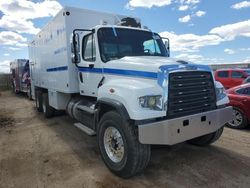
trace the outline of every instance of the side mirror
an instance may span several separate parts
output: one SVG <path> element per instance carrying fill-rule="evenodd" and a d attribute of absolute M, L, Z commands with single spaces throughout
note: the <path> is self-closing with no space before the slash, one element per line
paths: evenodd
<path fill-rule="evenodd" d="M 73 64 L 74 63 L 76 64 L 80 63 L 81 59 L 79 52 L 78 54 L 76 54 L 72 53 L 71 59 Z"/>
<path fill-rule="evenodd" d="M 169 40 L 165 40 L 165 45 L 168 55 L 169 58 L 170 56 L 170 49 Z"/>
<path fill-rule="evenodd" d="M 79 39 L 79 35 L 78 33 L 74 33 L 72 39 L 71 47 L 72 57 L 72 63 L 80 63 L 81 59 L 80 54 L 79 55 L 80 51 L 80 46 Z"/>

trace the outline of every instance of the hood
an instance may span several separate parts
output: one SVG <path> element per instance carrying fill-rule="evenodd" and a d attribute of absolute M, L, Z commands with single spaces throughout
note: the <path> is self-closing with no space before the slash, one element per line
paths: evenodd
<path fill-rule="evenodd" d="M 110 62 L 105 63 L 104 68 L 118 69 L 129 70 L 141 71 L 148 72 L 153 72 L 155 73 L 163 71 L 171 71 L 183 69 L 188 70 L 202 70 L 211 71 L 211 70 L 208 66 L 204 65 L 200 65 L 196 64 L 186 61 L 174 58 L 163 57 L 157 56 L 140 56 L 134 57 L 130 56 L 128 57 L 124 57 L 120 59 L 114 60 L 108 61 Z"/>

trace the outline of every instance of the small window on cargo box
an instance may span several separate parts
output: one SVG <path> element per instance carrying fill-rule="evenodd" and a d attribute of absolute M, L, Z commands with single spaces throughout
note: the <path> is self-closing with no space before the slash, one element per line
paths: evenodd
<path fill-rule="evenodd" d="M 229 77 L 229 72 L 227 71 L 219 71 L 218 73 L 218 77 L 225 78 Z"/>
<path fill-rule="evenodd" d="M 244 76 L 244 74 L 242 72 L 238 71 L 232 71 L 232 78 L 243 78 Z"/>
<path fill-rule="evenodd" d="M 95 61 L 96 59 L 96 55 L 95 42 L 93 34 L 88 34 L 90 35 L 86 35 L 83 39 L 82 52 L 83 59 L 86 61 Z"/>

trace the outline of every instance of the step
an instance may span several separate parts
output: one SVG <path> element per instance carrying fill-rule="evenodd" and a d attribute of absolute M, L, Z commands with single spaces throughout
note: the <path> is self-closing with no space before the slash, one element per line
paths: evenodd
<path fill-rule="evenodd" d="M 75 126 L 87 134 L 87 135 L 92 136 L 96 135 L 96 132 L 88 127 L 79 122 L 78 123 L 74 123 L 74 127 Z"/>
<path fill-rule="evenodd" d="M 93 109 L 90 107 L 82 105 L 77 105 L 77 109 L 84 111 L 88 113 L 93 114 L 95 113 L 95 109 Z"/>

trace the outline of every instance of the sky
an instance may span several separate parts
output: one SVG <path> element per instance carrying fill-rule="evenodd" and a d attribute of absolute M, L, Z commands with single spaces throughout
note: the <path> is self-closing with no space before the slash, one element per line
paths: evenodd
<path fill-rule="evenodd" d="M 139 17 L 144 25 L 153 31 L 158 33 L 163 37 L 170 38 L 171 57 L 173 57 L 191 61 L 195 63 L 209 64 L 234 63 L 250 63 L 250 1 L 246 0 L 163 0 L 57 0 L 35 0 L 31 1 L 27 0 L 0 0 L 0 72 L 9 72 L 9 62 L 14 59 L 28 58 L 28 43 L 57 13 L 63 6 L 69 6 L 132 16 Z"/>

